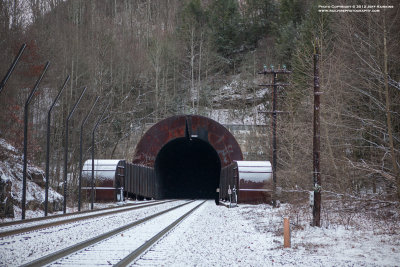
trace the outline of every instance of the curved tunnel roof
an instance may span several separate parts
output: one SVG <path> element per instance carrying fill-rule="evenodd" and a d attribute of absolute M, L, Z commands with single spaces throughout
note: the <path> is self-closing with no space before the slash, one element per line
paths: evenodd
<path fill-rule="evenodd" d="M 164 119 L 154 125 L 146 132 L 137 145 L 133 160 L 133 163 L 147 166 L 154 167 L 156 158 L 161 148 L 169 142 L 177 138 L 185 137 L 189 139 L 192 138 L 198 138 L 209 143 L 215 150 L 218 154 L 221 162 L 221 167 L 224 167 L 230 164 L 235 160 L 243 160 L 243 155 L 239 145 L 234 137 L 224 126 L 209 118 L 197 115 L 179 115 Z"/>

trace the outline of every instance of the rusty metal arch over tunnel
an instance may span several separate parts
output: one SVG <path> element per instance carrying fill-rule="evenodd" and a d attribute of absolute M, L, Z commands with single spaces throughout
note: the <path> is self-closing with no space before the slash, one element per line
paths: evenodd
<path fill-rule="evenodd" d="M 209 118 L 197 115 L 178 115 L 162 120 L 154 125 L 146 132 L 137 145 L 132 163 L 153 168 L 156 174 L 155 189 L 155 195 L 157 199 L 170 198 L 204 198 L 208 199 L 216 197 L 215 193 L 219 183 L 220 174 L 221 168 L 228 166 L 235 160 L 243 160 L 243 155 L 239 145 L 234 137 L 224 126 Z"/>

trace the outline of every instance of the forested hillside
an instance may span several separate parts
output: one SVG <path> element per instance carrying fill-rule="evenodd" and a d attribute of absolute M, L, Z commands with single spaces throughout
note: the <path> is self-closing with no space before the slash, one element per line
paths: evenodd
<path fill-rule="evenodd" d="M 318 5 L 339 5 L 343 1 L 279 0 L 0 0 L 0 78 L 4 76 L 23 42 L 27 47 L 16 69 L 0 96 L 0 137 L 12 142 L 18 149 L 22 147 L 24 105 L 30 90 L 41 73 L 46 61 L 50 60 L 50 66 L 30 107 L 30 160 L 44 167 L 46 146 L 46 129 L 47 111 L 67 76 L 71 77 L 52 114 L 51 169 L 53 186 L 59 187 L 62 175 L 65 120 L 84 87 L 88 89 L 70 122 L 70 172 L 76 173 L 78 168 L 80 125 L 97 97 L 101 97 L 84 128 L 84 150 L 89 152 L 92 129 L 108 104 L 104 119 L 100 125 L 96 137 L 96 158 L 131 158 L 135 145 L 149 125 L 167 117 L 178 114 L 197 114 L 215 118 L 222 112 L 228 112 L 221 123 L 230 124 L 230 119 L 248 125 L 264 124 L 262 139 L 254 139 L 261 135 L 248 134 L 248 146 L 255 149 L 248 159 L 271 160 L 270 120 L 268 114 L 259 111 L 271 111 L 271 93 L 258 84 L 269 83 L 270 77 L 258 74 L 265 66 L 278 68 L 284 65 L 293 73 L 287 77 L 277 77 L 291 85 L 278 90 L 278 110 L 288 112 L 278 116 L 278 185 L 287 190 L 312 191 L 313 79 L 313 55 L 315 45 L 320 49 L 321 101 L 321 165 L 323 189 L 334 194 L 364 199 L 399 200 L 400 194 L 400 6 L 397 1 L 382 1 L 381 5 L 394 6 L 371 13 L 320 13 Z M 356 4 L 371 4 L 363 1 L 347 1 Z M 261 118 L 249 122 L 243 118 Z"/>

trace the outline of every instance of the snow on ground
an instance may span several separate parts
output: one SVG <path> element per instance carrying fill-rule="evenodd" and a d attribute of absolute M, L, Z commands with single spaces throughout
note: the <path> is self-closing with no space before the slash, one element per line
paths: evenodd
<path fill-rule="evenodd" d="M 268 205 L 240 205 L 236 208 L 229 208 L 215 205 L 214 201 L 208 201 L 180 224 L 139 259 L 134 265 L 160 266 L 280 266 L 400 266 L 400 226 L 398 220 L 390 220 L 377 217 L 371 217 L 361 212 L 356 214 L 323 213 L 322 228 L 308 226 L 311 219 L 311 210 L 287 204 L 275 209 Z M 151 209 L 147 211 L 141 210 L 126 212 L 124 216 L 113 216 L 75 223 L 19 235 L 12 238 L 0 238 L 0 266 L 9 266 L 18 265 L 70 245 L 93 237 L 96 233 L 105 232 L 148 215 Z M 283 248 L 283 219 L 287 215 L 291 221 L 291 248 Z M 153 212 L 162 208 L 158 206 L 151 208 Z"/>
<path fill-rule="evenodd" d="M 5 149 L 13 152 L 17 152 L 16 148 L 4 140 L 5 139 L 0 138 L 0 146 L 1 146 Z"/>
<path fill-rule="evenodd" d="M 399 232 L 393 233 L 375 231 L 374 229 L 357 229 L 349 226 L 333 225 L 327 228 L 320 228 L 303 225 L 292 227 L 292 247 L 283 249 L 283 215 L 288 211 L 288 205 L 274 210 L 270 205 L 241 205 L 237 208 L 228 208 L 221 206 L 216 206 L 213 202 L 209 201 L 183 222 L 143 256 L 134 264 L 141 265 L 152 265 L 152 259 L 158 259 L 162 257 L 164 266 L 176 265 L 181 266 L 323 266 L 400 266 L 400 247 Z"/>

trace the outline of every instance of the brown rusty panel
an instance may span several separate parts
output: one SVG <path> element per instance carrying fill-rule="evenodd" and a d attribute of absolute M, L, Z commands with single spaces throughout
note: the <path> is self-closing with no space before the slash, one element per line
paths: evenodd
<path fill-rule="evenodd" d="M 221 167 L 225 167 L 235 160 L 242 160 L 243 156 L 239 145 L 231 133 L 223 126 L 217 122 L 209 118 L 197 115 L 178 115 L 163 120 L 152 126 L 144 135 L 138 143 L 132 163 L 152 167 L 154 167 L 155 160 L 160 149 L 170 141 L 177 138 L 185 137 L 186 121 L 188 121 L 189 133 L 193 136 L 197 136 L 197 138 L 206 138 L 216 151 L 221 159 Z M 205 133 L 207 136 L 203 136 Z"/>
<path fill-rule="evenodd" d="M 239 181 L 239 188 L 242 189 L 260 189 L 271 190 L 272 192 L 273 187 L 272 182 L 271 180 L 267 180 L 263 182 L 255 182 L 247 180 L 241 179 Z"/>
<path fill-rule="evenodd" d="M 251 203 L 255 204 L 262 203 L 270 203 L 271 199 L 272 185 L 271 179 L 263 182 L 255 182 L 247 180 L 241 179 L 240 179 L 239 183 L 239 187 L 238 202 L 243 203 Z M 250 191 L 246 191 L 247 188 Z"/>
<path fill-rule="evenodd" d="M 97 189 L 99 188 L 95 189 L 95 202 L 111 202 L 115 201 L 115 190 L 111 189 Z M 88 199 L 90 199 L 91 195 L 91 190 L 89 189 L 82 189 L 82 191 L 86 193 L 87 200 Z"/>
<path fill-rule="evenodd" d="M 104 201 L 106 202 L 111 201 L 109 202 L 114 201 L 115 197 L 115 190 L 109 189 L 96 189 L 96 201 Z"/>
<path fill-rule="evenodd" d="M 96 190 L 95 197 L 95 201 L 105 202 L 114 201 L 115 199 L 115 189 L 109 189 L 115 187 L 114 182 L 114 180 L 110 180 L 104 179 L 105 180 L 100 180 L 96 181 L 95 186 L 95 192 Z M 98 189 L 102 187 L 106 187 L 107 189 Z M 89 191 L 89 196 L 91 190 L 86 190 Z"/>
<path fill-rule="evenodd" d="M 96 185 L 100 187 L 115 187 L 114 180 L 100 180 L 96 182 Z"/>
<path fill-rule="evenodd" d="M 238 202 L 241 203 L 255 204 L 266 203 L 270 203 L 271 201 L 271 194 L 267 192 L 255 191 L 239 191 L 238 198 Z"/>

